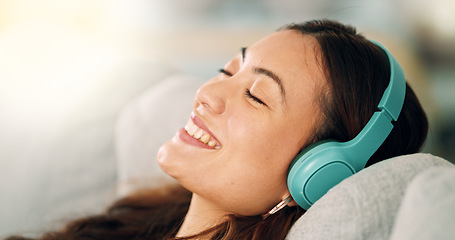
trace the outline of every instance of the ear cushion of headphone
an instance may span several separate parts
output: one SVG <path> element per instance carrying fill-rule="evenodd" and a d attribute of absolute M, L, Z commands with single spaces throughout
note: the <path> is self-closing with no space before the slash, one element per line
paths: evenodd
<path fill-rule="evenodd" d="M 302 152 L 295 157 L 290 167 L 287 180 L 288 188 L 293 198 L 299 205 L 305 209 L 307 209 L 331 188 L 346 178 L 356 173 L 354 169 L 347 161 L 342 152 L 346 150 L 342 143 L 330 141 L 324 141 L 312 145 L 308 147 Z"/>

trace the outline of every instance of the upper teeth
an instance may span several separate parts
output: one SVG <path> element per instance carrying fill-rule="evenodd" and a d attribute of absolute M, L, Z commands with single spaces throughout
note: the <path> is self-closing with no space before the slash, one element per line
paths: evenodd
<path fill-rule="evenodd" d="M 212 137 L 206 132 L 202 129 L 197 126 L 190 120 L 185 127 L 185 129 L 189 135 L 203 143 L 206 144 L 211 147 L 216 148 L 217 148 L 217 144 L 216 140 L 212 139 Z"/>

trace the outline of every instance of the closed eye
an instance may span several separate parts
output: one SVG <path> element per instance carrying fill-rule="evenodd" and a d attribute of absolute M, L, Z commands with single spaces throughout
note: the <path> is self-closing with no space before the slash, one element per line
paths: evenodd
<path fill-rule="evenodd" d="M 246 89 L 245 92 L 245 96 L 247 96 L 247 97 L 255 102 L 265 106 L 268 107 L 262 100 L 251 94 L 250 90 L 248 89 Z M 232 77 L 233 75 L 233 74 L 224 69 L 219 69 L 219 72 L 228 76 Z"/>
<path fill-rule="evenodd" d="M 267 106 L 267 104 L 265 104 L 262 100 L 251 94 L 250 90 L 248 89 L 245 90 L 245 95 L 249 98 L 258 103 L 262 105 Z"/>
<path fill-rule="evenodd" d="M 224 74 L 228 76 L 233 76 L 233 74 L 224 69 L 219 69 L 219 72 Z"/>

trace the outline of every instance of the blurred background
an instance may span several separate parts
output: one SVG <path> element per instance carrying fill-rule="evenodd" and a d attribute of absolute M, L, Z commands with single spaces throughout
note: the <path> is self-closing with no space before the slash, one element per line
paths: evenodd
<path fill-rule="evenodd" d="M 98 211 L 113 199 L 117 179 L 114 131 L 117 117 L 128 102 L 166 77 L 175 74 L 193 76 L 203 81 L 209 79 L 243 46 L 247 46 L 285 24 L 319 18 L 335 19 L 355 26 L 368 37 L 382 41 L 403 65 L 411 86 L 415 89 L 429 115 L 431 126 L 429 138 L 424 150 L 455 162 L 455 14 L 455 2 L 451 0 L 319 0 L 227 0 L 223 1 L 201 0 L 0 0 L 0 237 L 15 233 L 33 234 L 59 224 L 67 219 Z"/>

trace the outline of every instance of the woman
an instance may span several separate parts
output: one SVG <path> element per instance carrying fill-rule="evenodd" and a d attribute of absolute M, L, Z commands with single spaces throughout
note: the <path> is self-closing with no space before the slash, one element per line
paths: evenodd
<path fill-rule="evenodd" d="M 160 148 L 158 155 L 159 166 L 167 173 L 179 181 L 181 185 L 140 193 L 117 202 L 103 215 L 86 218 L 71 223 L 63 230 L 45 235 L 40 239 L 283 239 L 292 225 L 304 212 L 290 197 L 286 181 L 289 167 L 294 157 L 307 146 L 320 140 L 329 139 L 348 141 L 354 138 L 366 124 L 375 110 L 389 82 L 390 70 L 387 55 L 379 48 L 355 32 L 353 28 L 328 20 L 322 20 L 287 26 L 244 49 L 223 68 L 218 75 L 202 86 L 197 92 L 191 117 L 186 126 Z M 367 166 L 390 157 L 417 152 L 425 142 L 428 126 L 426 117 L 412 89 L 406 86 L 406 94 L 402 111 L 392 131 L 385 141 L 369 160 Z M 284 208 L 272 215 L 265 214 L 285 199 Z M 9 239 L 25 239 L 13 237 Z"/>

